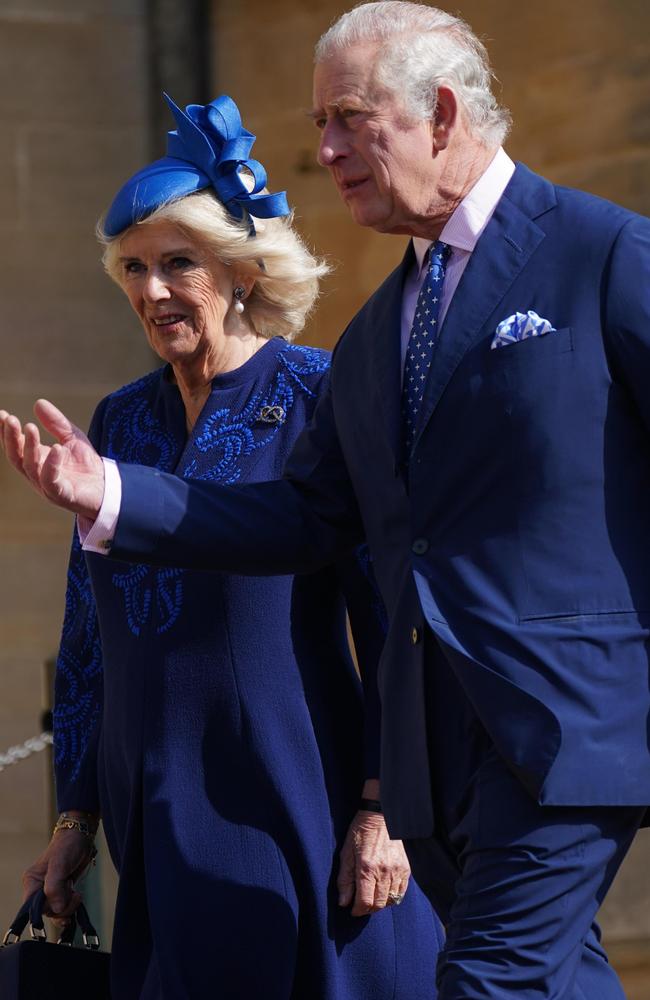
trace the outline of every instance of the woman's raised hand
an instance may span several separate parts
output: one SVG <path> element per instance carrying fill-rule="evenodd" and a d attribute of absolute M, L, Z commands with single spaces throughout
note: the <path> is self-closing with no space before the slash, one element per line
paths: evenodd
<path fill-rule="evenodd" d="M 56 443 L 50 446 L 41 442 L 39 429 L 35 423 L 27 423 L 23 428 L 18 418 L 0 409 L 0 443 L 10 463 L 29 480 L 36 491 L 56 505 L 93 520 L 100 510 L 104 492 L 104 470 L 102 461 L 83 432 L 49 401 L 41 399 L 36 402 L 34 411 L 43 428 L 55 438 Z"/>

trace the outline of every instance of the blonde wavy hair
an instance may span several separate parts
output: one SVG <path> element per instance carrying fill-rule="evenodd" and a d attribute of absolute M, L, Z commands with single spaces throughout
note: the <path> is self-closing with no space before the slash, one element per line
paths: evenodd
<path fill-rule="evenodd" d="M 255 220 L 256 235 L 251 237 L 248 219 L 235 220 L 209 188 L 161 205 L 150 215 L 113 237 L 108 237 L 103 230 L 103 217 L 97 225 L 97 237 L 103 249 L 102 261 L 107 274 L 122 288 L 119 260 L 120 245 L 123 238 L 135 229 L 161 222 L 173 224 L 190 239 L 203 245 L 209 253 L 225 265 L 236 265 L 242 273 L 255 278 L 255 284 L 246 301 L 247 316 L 256 333 L 269 338 L 278 334 L 291 341 L 301 332 L 318 297 L 320 280 L 330 269 L 326 262 L 314 257 L 292 225 L 294 216 Z"/>

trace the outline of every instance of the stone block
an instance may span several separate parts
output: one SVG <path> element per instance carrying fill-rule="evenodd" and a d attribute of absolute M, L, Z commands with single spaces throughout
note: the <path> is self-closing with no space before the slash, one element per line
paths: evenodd
<path fill-rule="evenodd" d="M 406 243 L 403 239 L 388 240 L 369 230 L 361 229 L 352 223 L 343 205 L 339 209 L 332 206 L 332 210 L 312 212 L 305 224 L 319 253 L 323 254 L 332 263 L 333 271 L 323 282 L 323 294 L 315 314 L 309 324 L 307 340 L 320 346 L 333 347 L 351 318 L 374 290 L 401 259 Z M 337 199 L 337 195 L 332 191 L 332 198 Z"/>
<path fill-rule="evenodd" d="M 139 126 L 145 117 L 147 56 L 144 26 L 138 19 L 133 21 L 105 18 L 8 17 L 0 15 L 0 122 L 31 125 L 46 128 L 86 128 L 96 131 L 103 127 L 124 128 L 128 126 Z"/>
<path fill-rule="evenodd" d="M 1 124 L 2 128 L 2 155 L 0 159 L 0 223 L 3 227 L 3 232 L 7 242 L 7 232 L 11 233 L 11 229 L 19 224 L 20 205 L 19 196 L 21 174 L 24 164 L 23 151 L 19 141 L 19 129 L 15 126 Z"/>
<path fill-rule="evenodd" d="M 10 616 L 4 615 L 0 620 L 0 631 L 7 656 L 25 659 L 29 657 L 35 665 L 41 665 L 54 656 L 58 648 L 64 610 L 65 576 L 62 575 L 60 585 L 51 597 L 51 607 L 48 615 L 40 615 L 29 610 L 15 612 Z M 30 690 L 27 695 L 32 700 L 32 704 L 36 705 L 34 692 Z M 2 675 L 2 667 L 0 663 L 0 678 Z"/>
<path fill-rule="evenodd" d="M 109 204 L 122 183 L 148 159 L 146 137 L 140 122 L 129 127 L 121 123 L 115 127 L 67 126 L 63 129 L 29 123 L 23 126 L 22 137 L 26 167 L 23 189 L 23 223 L 29 233 L 36 227 L 47 230 L 76 229 L 78 241 L 83 245 L 84 239 L 93 239 L 96 221 Z"/>
<path fill-rule="evenodd" d="M 0 605 L 9 633 L 12 620 L 25 624 L 31 619 L 34 623 L 41 622 L 41 629 L 48 622 L 60 620 L 63 609 L 63 600 L 68 552 L 66 544 L 57 539 L 40 538 L 30 543 L 23 541 L 13 541 L 7 538 L 3 542 L 0 554 Z M 43 636 L 43 655 L 50 655 L 52 644 L 58 642 L 58 634 Z M 66 537 L 73 527 L 68 520 L 65 531 Z"/>
<path fill-rule="evenodd" d="M 2 809 L 0 813 L 0 836 L 19 834 L 38 834 L 50 828 L 50 811 L 52 800 L 53 779 L 50 748 L 7 767 L 0 773 Z M 37 724 L 28 725 L 26 719 L 21 725 L 4 721 L 0 722 L 0 752 L 4 752 L 10 747 L 20 744 L 40 731 Z"/>
<path fill-rule="evenodd" d="M 650 174 L 650 149 L 644 147 L 632 151 L 618 150 L 609 155 L 598 156 L 594 155 L 559 165 L 553 165 L 546 173 L 556 183 L 578 188 L 617 202 L 632 210 L 644 215 L 650 215 L 650 185 L 648 181 Z"/>
<path fill-rule="evenodd" d="M 71 515 L 48 504 L 39 498 L 28 483 L 5 464 L 0 469 L 0 544 L 3 548 L 10 545 L 19 547 L 18 551 L 14 548 L 11 556 L 18 559 L 12 575 L 9 567 L 5 565 L 5 570 L 10 572 L 10 576 L 4 585 L 10 587 L 16 574 L 20 575 L 25 571 L 22 560 L 23 550 L 32 547 L 38 551 L 42 550 L 42 546 L 50 543 L 67 545 L 72 532 L 73 520 Z"/>
<path fill-rule="evenodd" d="M 650 70 L 643 74 L 630 58 L 624 55 L 605 60 L 598 51 L 585 54 L 583 58 L 567 60 L 561 65 L 552 62 L 538 67 L 527 75 L 525 82 L 518 87 L 511 103 L 516 125 L 511 145 L 515 154 L 543 171 L 546 166 L 590 157 L 614 156 L 648 143 L 650 129 L 647 112 L 647 94 Z M 562 99 L 568 90 L 572 95 L 572 102 Z M 608 143 L 603 143 L 603 135 L 608 136 Z M 647 67 L 648 52 L 643 57 Z"/>
<path fill-rule="evenodd" d="M 46 695 L 44 679 L 45 673 L 41 657 L 22 654 L 3 645 L 0 661 L 0 738 L 5 745 L 9 739 L 19 742 L 37 734 L 34 729 L 40 719 L 41 712 L 46 707 L 49 700 Z M 5 726 L 15 726 L 18 731 L 10 735 Z M 0 752 L 6 751 L 6 746 L 2 745 Z"/>
<path fill-rule="evenodd" d="M 626 858 L 601 909 L 598 918 L 607 941 L 637 940 L 644 939 L 650 942 L 650 889 L 647 876 L 650 865 L 650 829 L 644 829 L 638 833 Z M 650 967 L 650 943 L 648 947 L 648 964 Z"/>
<path fill-rule="evenodd" d="M 20 832 L 1 836 L 2 850 L 0 850 L 0 928 L 6 929 L 18 910 L 22 898 L 21 875 L 24 869 L 35 860 L 44 849 L 49 839 L 49 832 L 45 826 L 41 834 Z"/>
<path fill-rule="evenodd" d="M 152 356 L 141 327 L 123 294 L 104 273 L 99 260 L 99 250 L 92 235 L 93 224 L 88 219 L 82 236 L 61 221 L 54 231 L 36 224 L 16 240 L 16 255 L 5 270 L 6 285 L 3 304 L 5 329 L 11 331 L 1 381 L 39 384 L 64 382 L 81 385 L 102 383 L 115 388 L 153 367 Z"/>
<path fill-rule="evenodd" d="M 146 11 L 146 0 L 12 0 L 5 0 L 4 8 L 0 14 L 0 21 L 19 23 L 34 23 L 62 25 L 71 24 L 82 24 L 95 19 L 126 19 L 136 21 L 144 16 Z"/>
<path fill-rule="evenodd" d="M 294 2 L 283 0 L 273 6 L 272 16 L 267 5 L 255 0 L 247 5 L 245 14 L 230 1 L 214 5 L 213 34 L 214 65 L 217 73 L 218 91 L 225 90 L 243 107 L 245 124 L 251 116 L 265 117 L 285 108 L 311 108 L 312 49 L 316 39 L 342 9 L 332 2 Z M 255 66 L 254 74 L 244 70 L 241 53 L 246 53 L 246 67 Z M 272 81 L 272 86 L 260 85 L 260 81 Z"/>
<path fill-rule="evenodd" d="M 638 939 L 624 942 L 612 941 L 606 937 L 604 942 L 610 962 L 620 978 L 626 1000 L 647 1000 L 650 993 L 650 940 Z"/>

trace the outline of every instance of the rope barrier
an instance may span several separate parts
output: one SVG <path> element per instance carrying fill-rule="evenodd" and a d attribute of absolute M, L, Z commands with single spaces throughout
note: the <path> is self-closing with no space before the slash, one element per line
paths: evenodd
<path fill-rule="evenodd" d="M 38 736 L 30 738 L 23 743 L 8 748 L 4 753 L 0 753 L 0 772 L 4 770 L 5 768 L 28 758 L 34 754 L 42 751 L 53 743 L 53 737 L 51 732 L 43 732 Z"/>

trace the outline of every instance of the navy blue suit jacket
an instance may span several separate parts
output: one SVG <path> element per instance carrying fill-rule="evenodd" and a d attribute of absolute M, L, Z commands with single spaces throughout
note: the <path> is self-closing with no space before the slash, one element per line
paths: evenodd
<path fill-rule="evenodd" d="M 399 330 L 402 286 L 412 250 L 354 318 L 335 350 L 330 387 L 293 451 L 283 481 L 234 489 L 165 477 L 148 468 L 122 467 L 124 494 L 113 557 L 258 573 L 312 569 L 366 536 L 392 625 L 378 674 L 382 700 L 382 797 L 393 836 L 428 836 L 433 825 L 423 688 L 424 646 L 417 631 L 427 619 L 474 707 L 506 760 L 541 804 L 640 805 L 650 804 L 650 221 L 590 195 L 558 188 L 519 165 L 473 254 L 449 308 L 426 391 L 424 418 L 406 469 L 399 456 L 400 396 Z M 495 351 L 489 348 L 497 325 L 505 317 L 533 309 L 557 330 Z M 432 599 L 420 603 L 412 570 L 427 579 Z"/>

